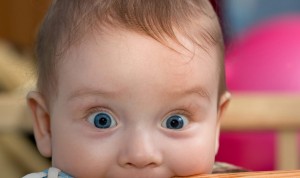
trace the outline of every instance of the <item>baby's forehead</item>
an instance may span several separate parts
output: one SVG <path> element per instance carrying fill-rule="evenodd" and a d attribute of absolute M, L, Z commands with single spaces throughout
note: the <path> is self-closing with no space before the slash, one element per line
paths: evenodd
<path fill-rule="evenodd" d="M 136 46 L 135 51 L 144 46 L 147 45 L 149 53 L 149 58 L 155 54 L 151 54 L 151 50 L 160 50 L 160 52 L 164 54 L 165 58 L 169 60 L 171 63 L 173 58 L 182 58 L 182 64 L 186 64 L 190 62 L 195 59 L 198 60 L 205 60 L 208 58 L 212 58 L 214 62 L 219 61 L 219 54 L 223 51 L 216 47 L 218 45 L 212 45 L 204 42 L 200 44 L 196 43 L 186 35 L 179 32 L 175 32 L 176 40 L 166 35 L 164 36 L 162 40 L 155 39 L 151 36 L 131 30 L 119 28 L 106 28 L 105 30 L 93 32 L 88 34 L 82 39 L 80 43 L 71 47 L 69 51 L 75 51 L 76 55 L 80 55 L 80 53 L 88 47 L 92 48 L 103 47 L 106 49 L 105 53 L 120 53 L 120 50 L 125 50 L 125 56 L 126 52 L 130 52 L 130 46 Z"/>
<path fill-rule="evenodd" d="M 179 31 L 175 29 L 174 33 L 174 37 L 167 35 L 169 34 L 161 33 L 161 39 L 154 38 L 154 37 L 146 33 L 130 29 L 126 29 L 119 27 L 109 26 L 104 28 L 102 27 L 98 29 L 91 29 L 90 33 L 86 33 L 81 40 L 77 40 L 80 43 L 74 44 L 71 47 L 75 46 L 76 47 L 85 45 L 91 41 L 93 42 L 92 45 L 107 45 L 107 41 L 114 42 L 114 44 L 109 46 L 115 49 L 116 52 L 121 41 L 126 41 L 127 45 L 135 44 L 143 45 L 143 40 L 148 40 L 150 39 L 154 42 L 151 44 L 159 43 L 163 46 L 176 53 L 173 54 L 181 55 L 189 58 L 190 59 L 194 58 L 198 51 L 205 52 L 206 54 L 198 57 L 202 58 L 208 55 L 212 55 L 209 53 L 218 53 L 222 54 L 223 50 L 219 47 L 223 45 L 222 41 L 219 43 L 208 42 L 208 40 L 202 38 L 195 40 L 196 37 L 192 37 L 193 34 L 186 34 Z M 135 38 L 131 37 L 135 36 Z"/>
<path fill-rule="evenodd" d="M 62 59 L 62 61 L 67 60 L 71 60 L 68 62 L 76 63 L 80 63 L 96 56 L 104 62 L 106 56 L 112 57 L 116 59 L 120 58 L 112 65 L 109 67 L 118 68 L 124 64 L 129 65 L 137 58 L 144 65 L 155 68 L 162 68 L 161 63 L 167 63 L 165 71 L 170 71 L 170 68 L 175 66 L 178 68 L 173 71 L 172 75 L 179 76 L 185 75 L 190 75 L 192 65 L 201 65 L 206 67 L 202 70 L 207 70 L 207 73 L 211 73 L 217 77 L 219 73 L 219 65 L 220 61 L 219 56 L 220 51 L 213 46 L 208 47 L 204 49 L 182 34 L 177 33 L 178 41 L 169 38 L 165 41 L 159 41 L 147 35 L 128 30 L 118 29 L 106 29 L 109 31 L 98 33 L 90 33 L 93 35 L 87 35 L 85 39 L 78 45 L 70 48 L 67 57 Z M 139 66 L 132 65 L 132 69 Z M 161 58 L 164 60 L 157 60 L 157 58 Z M 185 67 L 184 71 L 181 70 Z M 65 68 L 64 70 L 70 70 Z M 83 66 L 87 64 L 82 64 Z"/>
<path fill-rule="evenodd" d="M 173 41 L 167 44 L 164 44 L 148 36 L 139 34 L 134 32 L 124 31 L 116 31 L 107 35 L 96 35 L 87 39 L 80 46 L 72 48 L 64 60 L 66 65 L 61 65 L 60 77 L 64 77 L 67 75 L 77 75 L 79 68 L 82 68 L 77 79 L 83 81 L 84 85 L 90 85 L 86 83 L 91 77 L 98 76 L 98 81 L 105 80 L 107 85 L 109 85 L 113 88 L 123 88 L 132 84 L 135 86 L 141 85 L 152 84 L 158 87 L 166 87 L 165 90 L 170 90 L 169 86 L 179 90 L 183 90 L 184 86 L 188 86 L 208 75 L 213 79 L 214 83 L 217 83 L 217 69 L 216 65 L 218 60 L 216 55 L 212 53 L 208 53 L 199 47 L 191 46 L 182 46 Z M 128 83 L 124 82 L 129 78 L 132 80 Z M 64 71 L 73 71 L 73 73 L 67 73 Z M 168 83 L 168 85 L 163 84 Z"/>

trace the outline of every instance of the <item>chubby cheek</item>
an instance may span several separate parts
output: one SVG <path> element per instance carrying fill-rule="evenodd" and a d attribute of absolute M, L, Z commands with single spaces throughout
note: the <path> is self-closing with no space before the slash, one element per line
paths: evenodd
<path fill-rule="evenodd" d="M 213 139 L 209 139 L 193 138 L 195 139 L 183 140 L 180 144 L 174 145 L 173 149 L 169 149 L 174 151 L 172 151 L 168 152 L 170 160 L 168 160 L 172 166 L 174 171 L 176 175 L 181 176 L 188 176 L 192 175 L 201 174 L 211 173 L 213 167 L 215 156 L 214 152 L 215 148 L 215 142 L 211 140 Z"/>
<path fill-rule="evenodd" d="M 75 177 L 102 177 L 106 173 L 102 171 L 109 169 L 104 166 L 110 165 L 110 161 L 114 159 L 111 154 L 113 150 L 108 151 L 104 144 L 103 146 L 96 140 L 92 138 L 88 138 L 81 132 L 68 132 L 72 129 L 65 129 L 61 128 L 56 130 L 52 136 L 52 165 Z"/>

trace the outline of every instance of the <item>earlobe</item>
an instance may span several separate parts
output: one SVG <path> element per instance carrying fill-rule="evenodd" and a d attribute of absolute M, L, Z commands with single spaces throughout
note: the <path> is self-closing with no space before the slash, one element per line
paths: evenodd
<path fill-rule="evenodd" d="M 217 124 L 216 136 L 215 151 L 215 155 L 217 154 L 219 147 L 219 142 L 220 128 L 221 122 L 224 112 L 226 109 L 229 103 L 231 98 L 231 94 L 230 93 L 226 91 L 221 97 L 219 103 L 218 107 Z"/>
<path fill-rule="evenodd" d="M 51 147 L 51 138 L 50 121 L 50 117 L 47 106 L 45 100 L 41 94 L 41 93 L 33 91 L 32 91 L 28 93 L 27 98 L 27 102 L 31 110 L 33 117 L 33 125 L 34 135 L 36 140 L 37 146 L 41 154 L 46 157 L 50 157 L 52 152 Z"/>

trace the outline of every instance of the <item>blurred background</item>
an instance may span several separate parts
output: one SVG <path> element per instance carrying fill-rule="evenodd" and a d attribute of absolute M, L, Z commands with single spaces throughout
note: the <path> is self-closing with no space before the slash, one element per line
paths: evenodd
<path fill-rule="evenodd" d="M 223 123 L 223 130 L 220 141 L 220 150 L 217 156 L 217 160 L 228 162 L 253 170 L 261 171 L 265 170 L 286 169 L 299 169 L 299 153 L 300 149 L 299 144 L 299 118 L 300 68 L 300 1 L 296 0 L 224 0 L 215 2 L 219 12 L 225 35 L 226 48 L 226 68 L 228 89 L 233 93 L 232 108 L 229 107 L 229 113 L 224 119 L 231 122 Z"/>
<path fill-rule="evenodd" d="M 300 169 L 299 162 L 300 141 L 298 132 L 300 127 L 300 65 L 300 0 L 217 0 L 212 2 L 220 17 L 223 28 L 226 47 L 226 67 L 228 88 L 233 94 L 232 101 L 224 118 L 220 140 L 220 149 L 216 160 L 231 163 L 255 171 L 261 171 L 281 169 Z M 35 36 L 39 25 L 50 3 L 50 0 L 12 0 L 8 1 L 0 1 L 0 177 L 12 178 L 20 177 L 30 172 L 40 171 L 50 165 L 50 161 L 40 156 L 35 146 L 31 125 L 30 117 L 25 101 L 26 94 L 29 90 L 34 88 L 35 75 L 34 70 L 34 50 Z"/>
<path fill-rule="evenodd" d="M 41 171 L 50 165 L 50 161 L 40 156 L 36 148 L 32 134 L 32 129 L 30 116 L 25 100 L 26 94 L 29 90 L 34 89 L 35 74 L 34 65 L 34 46 L 36 33 L 46 11 L 50 3 L 50 0 L 1 0 L 0 3 L 0 177 L 7 178 L 14 178 L 21 177 L 30 172 L 35 171 Z"/>

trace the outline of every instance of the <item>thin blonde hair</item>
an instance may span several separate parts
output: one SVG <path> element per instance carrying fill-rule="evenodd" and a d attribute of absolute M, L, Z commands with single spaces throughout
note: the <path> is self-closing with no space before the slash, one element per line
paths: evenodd
<path fill-rule="evenodd" d="M 219 67 L 220 71 L 219 84 L 219 96 L 226 91 L 225 75 L 224 68 L 224 50 L 222 33 L 220 27 L 217 16 L 208 0 L 54 0 L 46 16 L 38 34 L 36 51 L 37 55 L 38 80 L 37 83 L 38 90 L 46 97 L 56 91 L 58 62 L 62 55 L 73 45 L 80 42 L 83 37 L 92 30 L 100 31 L 104 28 L 120 28 L 132 31 L 149 36 L 162 43 L 166 44 L 166 38 L 170 38 L 175 41 L 179 42 L 175 34 L 175 30 L 179 32 L 199 46 L 207 51 L 210 46 L 216 46 L 219 51 Z"/>

